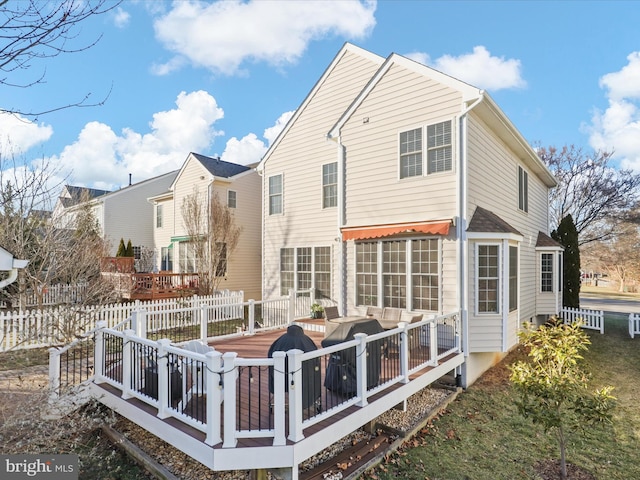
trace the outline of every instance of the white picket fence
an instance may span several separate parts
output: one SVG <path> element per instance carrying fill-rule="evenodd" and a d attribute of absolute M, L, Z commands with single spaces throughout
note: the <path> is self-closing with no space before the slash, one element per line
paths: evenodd
<path fill-rule="evenodd" d="M 227 319 L 231 315 L 242 317 L 242 305 L 244 301 L 244 291 L 231 292 L 226 290 L 211 296 L 197 296 L 174 299 L 166 299 L 93 306 L 76 306 L 64 305 L 49 309 L 27 310 L 0 312 L 0 352 L 12 349 L 36 348 L 58 345 L 94 329 L 98 321 L 105 321 L 110 329 L 131 317 L 134 312 L 145 310 L 149 317 L 162 318 L 163 313 L 169 312 L 198 310 L 203 307 L 226 306 L 219 310 Z"/>
<path fill-rule="evenodd" d="M 25 303 L 26 307 L 45 306 L 67 304 L 76 304 L 84 301 L 88 285 L 86 284 L 73 285 L 65 284 L 55 284 L 57 285 L 43 286 L 39 292 L 30 289 L 25 292 Z M 13 308 L 18 307 L 14 301 Z"/>
<path fill-rule="evenodd" d="M 632 339 L 634 338 L 636 334 L 640 334 L 640 313 L 630 313 L 629 316 L 629 333 Z"/>
<path fill-rule="evenodd" d="M 587 329 L 598 330 L 602 334 L 604 334 L 604 312 L 601 310 L 598 311 L 594 310 L 584 309 L 569 307 L 564 307 L 561 311 L 561 317 L 565 324 L 571 324 L 578 320 L 582 320 L 582 327 Z"/>

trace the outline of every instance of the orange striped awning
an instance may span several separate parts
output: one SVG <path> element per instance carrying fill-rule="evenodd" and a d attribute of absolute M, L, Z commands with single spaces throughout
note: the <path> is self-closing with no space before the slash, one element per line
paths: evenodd
<path fill-rule="evenodd" d="M 359 227 L 344 227 L 341 229 L 343 241 L 354 240 L 360 240 L 378 238 L 405 233 L 422 233 L 436 235 L 447 235 L 452 222 L 450 219 L 445 221 L 435 221 L 378 225 Z"/>

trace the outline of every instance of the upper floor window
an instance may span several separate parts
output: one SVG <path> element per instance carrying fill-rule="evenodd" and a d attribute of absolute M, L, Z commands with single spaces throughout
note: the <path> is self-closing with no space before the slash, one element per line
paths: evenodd
<path fill-rule="evenodd" d="M 237 206 L 237 192 L 230 189 L 227 193 L 227 206 L 230 208 L 236 208 Z"/>
<path fill-rule="evenodd" d="M 162 208 L 163 210 L 163 205 L 157 205 L 156 208 L 156 228 L 162 228 L 163 224 L 163 213 Z"/>
<path fill-rule="evenodd" d="M 524 212 L 528 212 L 528 174 L 520 165 L 518 168 L 518 209 Z"/>
<path fill-rule="evenodd" d="M 452 170 L 452 121 L 443 122 L 427 126 L 427 148 L 428 174 L 448 171 Z"/>
<path fill-rule="evenodd" d="M 400 178 L 404 178 L 422 175 L 422 129 L 418 128 L 409 131 L 401 132 L 399 140 L 400 144 Z"/>
<path fill-rule="evenodd" d="M 283 185 L 282 174 L 269 177 L 269 215 L 282 214 L 283 210 Z"/>
<path fill-rule="evenodd" d="M 322 184 L 323 208 L 333 207 L 337 206 L 337 175 L 337 162 L 322 165 Z"/>

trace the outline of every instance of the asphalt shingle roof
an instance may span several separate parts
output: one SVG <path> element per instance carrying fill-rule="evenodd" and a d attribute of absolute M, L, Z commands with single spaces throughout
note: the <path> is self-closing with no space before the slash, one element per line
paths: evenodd
<path fill-rule="evenodd" d="M 214 158 L 195 153 L 191 154 L 212 174 L 217 177 L 229 178 L 250 169 L 250 167 L 224 161 L 218 158 Z"/>
<path fill-rule="evenodd" d="M 520 232 L 494 213 L 479 206 L 475 210 L 466 232 L 500 233 L 511 233 L 519 235 L 523 235 Z"/>

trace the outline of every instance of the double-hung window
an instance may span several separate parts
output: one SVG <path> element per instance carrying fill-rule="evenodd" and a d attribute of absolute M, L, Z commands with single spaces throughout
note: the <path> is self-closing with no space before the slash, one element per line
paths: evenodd
<path fill-rule="evenodd" d="M 553 292 L 553 275 L 554 255 L 550 253 L 541 253 L 541 277 L 540 282 L 541 288 L 541 292 Z"/>
<path fill-rule="evenodd" d="M 500 249 L 499 245 L 485 245 L 481 244 L 477 246 L 477 280 L 478 284 L 477 293 L 477 311 L 480 313 L 499 313 L 500 262 Z"/>
<path fill-rule="evenodd" d="M 427 238 L 423 239 L 406 239 L 356 243 L 356 304 L 363 306 L 395 307 L 415 310 L 438 311 L 440 304 L 440 285 L 441 265 L 440 254 L 441 244 L 438 238 Z"/>
<path fill-rule="evenodd" d="M 237 208 L 237 192 L 232 190 L 228 190 L 227 195 L 227 206 L 230 208 Z"/>
<path fill-rule="evenodd" d="M 269 204 L 269 215 L 282 214 L 283 210 L 283 179 L 282 174 L 270 176 L 268 180 Z"/>
<path fill-rule="evenodd" d="M 337 207 L 338 188 L 337 190 L 337 162 L 322 165 L 322 186 L 323 208 Z"/>
<path fill-rule="evenodd" d="M 409 131 L 401 132 L 399 140 L 400 144 L 400 178 L 404 178 L 416 176 L 422 176 L 422 128 L 418 128 Z"/>
<path fill-rule="evenodd" d="M 520 166 L 518 166 L 518 209 L 524 212 L 528 212 L 528 173 Z"/>
<path fill-rule="evenodd" d="M 156 228 L 162 228 L 163 224 L 163 205 L 159 204 L 160 205 L 156 205 Z"/>
<path fill-rule="evenodd" d="M 430 174 L 448 171 L 452 170 L 452 121 L 443 122 L 427 126 L 427 173 Z"/>

